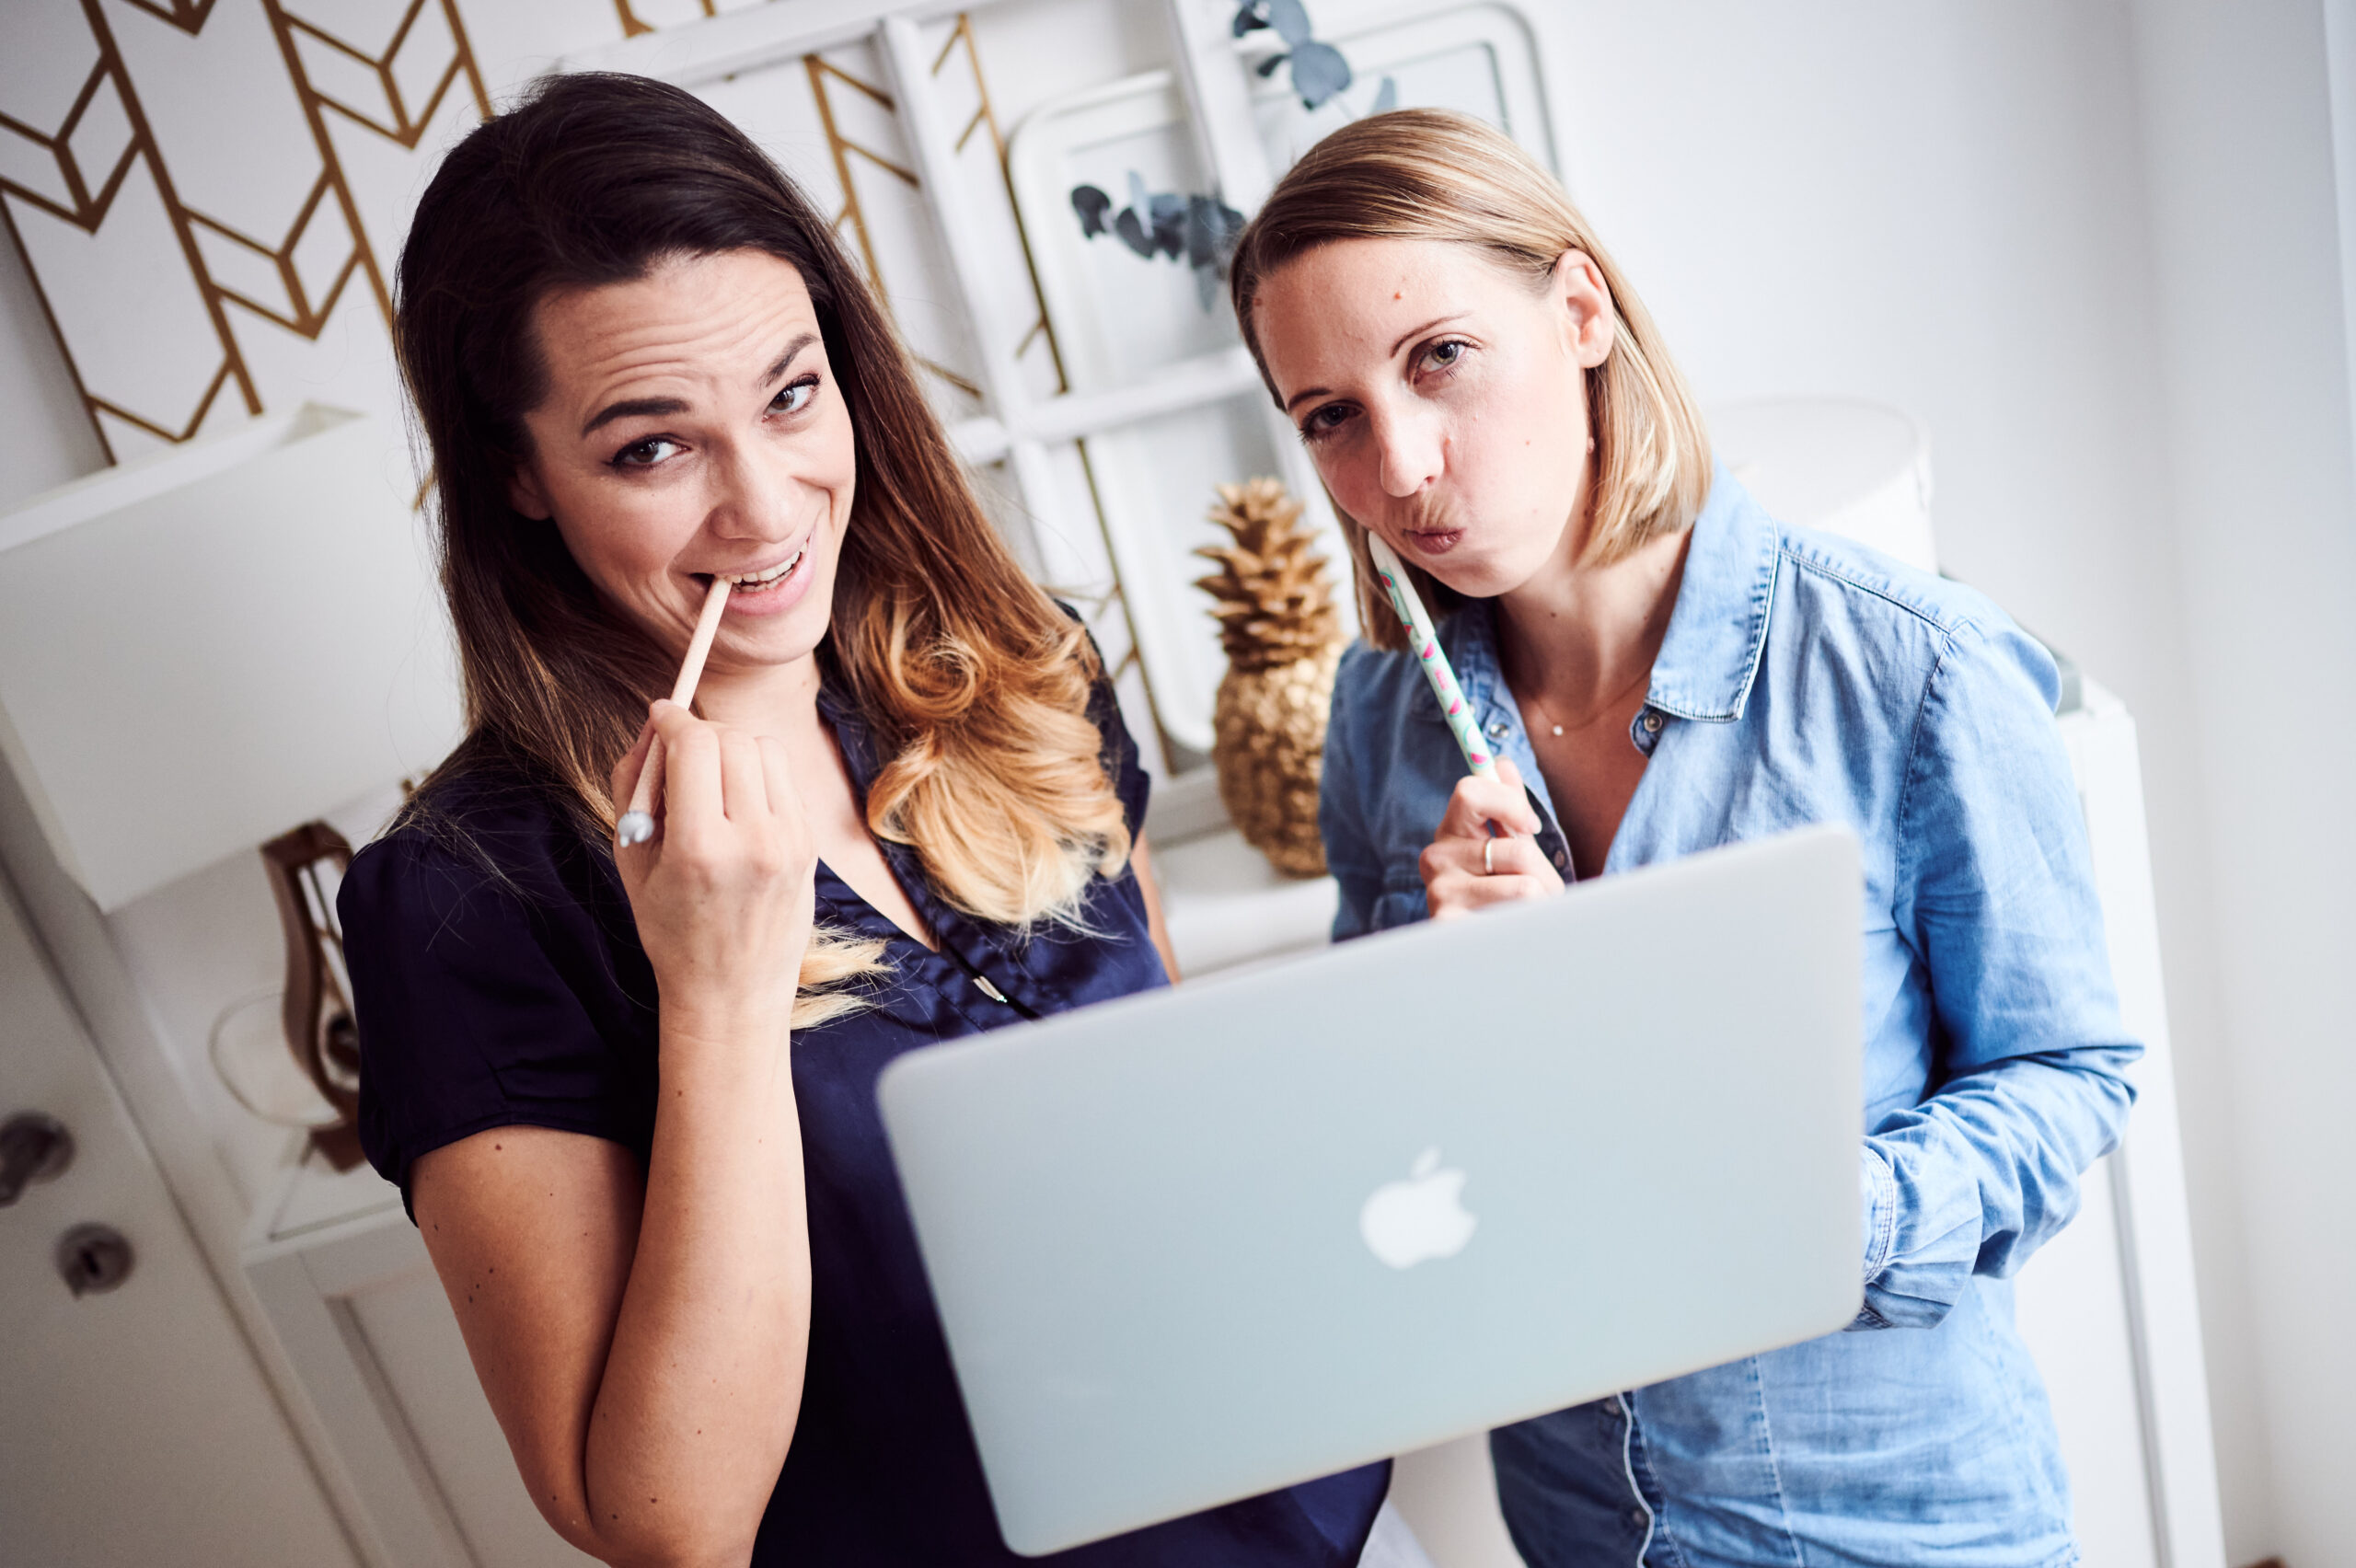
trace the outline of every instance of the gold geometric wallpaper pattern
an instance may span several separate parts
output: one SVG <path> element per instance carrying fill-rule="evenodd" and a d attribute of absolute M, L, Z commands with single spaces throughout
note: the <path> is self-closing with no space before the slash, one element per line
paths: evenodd
<path fill-rule="evenodd" d="M 305 397 L 362 408 L 399 421 L 398 390 L 391 371 L 389 267 L 414 200 L 441 148 L 493 107 L 493 95 L 457 0 L 1 0 L 11 11 L 11 46 L 0 63 L 0 208 L 109 460 L 117 462 Z M 782 69 L 757 73 L 758 101 L 745 105 L 815 200 L 837 199 L 836 217 L 926 371 L 945 417 L 980 410 L 976 356 L 873 51 L 862 42 L 800 62 L 808 98 L 785 102 Z M 616 0 L 602 30 L 583 31 L 584 0 L 502 0 L 480 11 L 507 33 L 577 49 L 712 15 L 712 0 Z M 932 68 L 962 126 L 960 169 L 1003 190 L 1005 151 L 967 19 L 950 25 Z M 1037 318 L 1022 355 L 1042 392 L 1063 389 L 1055 347 L 1019 255 L 1014 271 Z M 823 167 L 795 154 L 811 141 L 825 148 Z M 710 95 L 733 113 L 728 83 Z"/>
<path fill-rule="evenodd" d="M 814 52 L 803 60 L 810 89 L 843 199 L 831 222 L 837 234 L 849 233 L 852 248 L 889 307 L 892 291 L 879 250 L 862 175 L 884 174 L 897 183 L 898 202 L 921 214 L 921 181 L 896 147 L 899 127 L 895 98 L 884 87 L 823 54 Z M 1013 198 L 1007 174 L 1006 144 L 992 108 L 968 15 L 960 13 L 929 69 L 938 94 L 963 88 L 971 93 L 975 106 L 952 150 L 963 159 L 978 131 L 988 131 L 987 154 L 1011 213 Z M 899 321 L 920 367 L 964 398 L 964 404 L 942 410 L 953 417 L 979 409 L 983 393 L 970 375 L 943 363 L 927 352 L 923 330 Z M 1033 284 L 1026 307 L 1035 313 L 1017 352 L 1018 360 L 1030 360 L 1034 348 L 1042 349 L 1054 377 L 1052 392 L 1068 390 L 1045 313 Z M 1030 279 L 1028 255 L 1007 259 L 1022 265 L 1006 275 Z M 872 144 L 888 137 L 895 150 L 888 154 Z"/>
<path fill-rule="evenodd" d="M 352 263 L 363 271 L 381 315 L 389 324 L 392 302 L 382 267 L 368 240 L 353 192 L 338 156 L 328 117 L 331 112 L 352 126 L 413 151 L 461 76 L 478 114 L 488 119 L 493 108 L 454 0 L 410 0 L 389 39 L 374 53 L 313 21 L 282 0 L 262 0 L 322 162 L 320 177 L 296 225 L 298 232 L 319 198 L 331 189 L 354 242 Z M 404 96 L 399 63 L 418 58 L 403 51 L 413 39 L 420 40 L 433 86 L 414 110 Z M 281 322 L 313 338 L 334 302 L 332 294 L 316 314 L 306 312 L 299 323 Z M 295 241 L 293 232 L 276 253 L 292 294 L 299 295 L 299 282 L 284 259 Z M 447 54 L 436 77 L 430 63 Z"/>
<path fill-rule="evenodd" d="M 45 102 L 39 76 L 7 81 L 0 119 L 0 205 L 108 457 L 116 461 L 159 443 L 185 441 L 221 418 L 261 413 L 278 391 L 308 392 L 338 378 L 306 373 L 294 345 L 318 346 L 356 281 L 373 321 L 363 341 L 328 347 L 381 360 L 390 291 L 350 172 L 353 139 L 375 140 L 413 153 L 456 87 L 478 116 L 491 104 L 454 0 L 400 0 L 391 8 L 319 0 L 13 0 L 26 26 L 19 54 L 74 63 L 72 100 Z"/>
<path fill-rule="evenodd" d="M 142 163 L 192 275 L 221 352 L 218 367 L 202 385 L 192 409 L 133 410 L 93 389 L 78 369 L 64 325 L 44 290 L 42 300 L 110 458 L 117 457 L 103 412 L 166 440 L 184 440 L 201 425 L 225 385 L 233 383 L 247 413 L 261 412 L 260 399 L 224 314 L 227 294 L 210 280 L 194 230 L 200 221 L 227 235 L 235 232 L 191 212 L 179 202 L 103 7 L 93 0 L 81 6 L 89 30 L 89 67 L 65 115 L 50 131 L 0 110 L 0 128 L 47 153 L 54 169 L 55 186 L 27 171 L 23 182 L 0 173 L 0 190 L 92 236 L 106 223 L 136 163 Z M 167 10 L 133 0 L 135 7 L 192 35 L 201 32 L 217 0 L 192 6 L 179 0 Z M 25 242 L 11 204 L 8 222 L 21 249 Z M 52 199 L 61 184 L 65 202 Z"/>

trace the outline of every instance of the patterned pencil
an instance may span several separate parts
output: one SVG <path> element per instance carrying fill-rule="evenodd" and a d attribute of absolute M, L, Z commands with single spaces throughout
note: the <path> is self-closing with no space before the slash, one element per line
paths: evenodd
<path fill-rule="evenodd" d="M 1394 609 L 1407 631 L 1412 649 L 1472 774 L 1484 779 L 1497 777 L 1495 762 L 1433 628 L 1427 611 L 1415 592 L 1396 553 L 1371 529 L 1367 536 L 1371 557 Z"/>

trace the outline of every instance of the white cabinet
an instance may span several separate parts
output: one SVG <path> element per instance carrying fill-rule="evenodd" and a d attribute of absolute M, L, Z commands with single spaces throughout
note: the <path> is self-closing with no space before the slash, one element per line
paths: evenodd
<path fill-rule="evenodd" d="M 185 1564 L 190 1568 L 344 1568 L 355 1561 L 340 1524 L 77 1015 L 39 951 L 5 879 L 0 877 L 0 1119 L 37 1110 L 62 1124 L 75 1144 L 71 1162 L 0 1209 L 0 1321 L 7 1335 L 0 1388 L 0 1561 L 48 1568 L 109 1568 L 126 1563 Z M 65 1231 L 95 1222 L 111 1228 L 130 1247 L 131 1271 L 114 1289 L 75 1296 L 60 1274 L 54 1251 Z"/>

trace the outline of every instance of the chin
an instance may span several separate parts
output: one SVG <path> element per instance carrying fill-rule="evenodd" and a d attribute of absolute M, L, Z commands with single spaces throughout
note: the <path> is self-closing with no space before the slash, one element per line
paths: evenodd
<path fill-rule="evenodd" d="M 749 663 L 771 666 L 793 663 L 810 656 L 825 640 L 831 625 L 831 595 L 814 593 L 790 614 L 741 626 L 743 657 Z"/>
<path fill-rule="evenodd" d="M 1534 576 L 1537 562 L 1501 558 L 1495 553 L 1460 548 L 1436 561 L 1427 558 L 1417 564 L 1429 575 L 1454 593 L 1468 598 L 1493 598 L 1512 591 Z"/>

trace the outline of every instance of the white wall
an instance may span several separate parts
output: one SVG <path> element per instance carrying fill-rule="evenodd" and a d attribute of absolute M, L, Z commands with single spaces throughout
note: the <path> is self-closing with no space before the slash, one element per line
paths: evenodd
<path fill-rule="evenodd" d="M 2136 16 L 2165 385 L 2187 643 L 2203 721 L 2200 779 L 2209 801 L 2211 881 L 2240 1165 L 2256 1382 L 2269 1436 L 2271 1527 L 2258 1542 L 2299 1568 L 2347 1561 L 2355 1548 L 2356 1353 L 2346 1326 L 2356 1309 L 2356 1147 L 2339 1113 L 2355 1097 L 2356 939 L 2356 831 L 2349 812 L 2356 739 L 2333 699 L 2356 679 L 2356 452 L 2351 450 L 2350 380 L 2324 5 L 2304 0 L 2233 5 L 2142 0 Z"/>
<path fill-rule="evenodd" d="M 1933 431 L 1942 559 L 2125 696 L 2142 724 L 2231 1562 L 2282 1552 L 2296 1568 L 2340 1561 L 2356 1535 L 2356 1499 L 2337 1477 L 2356 1447 L 2356 1355 L 2338 1327 L 2356 1304 L 2356 1186 L 2333 1115 L 2356 1083 L 2346 1039 L 2355 922 L 2343 897 L 2356 850 L 2345 804 L 2356 744 L 2332 720 L 2332 697 L 2356 675 L 2356 515 L 2321 4 L 2168 0 L 1885 6 L 1834 0 L 1689 0 L 1643 6 L 1578 0 L 1557 8 L 1570 179 L 1652 306 L 1704 399 L 1784 390 L 1868 394 L 1912 409 Z"/>

